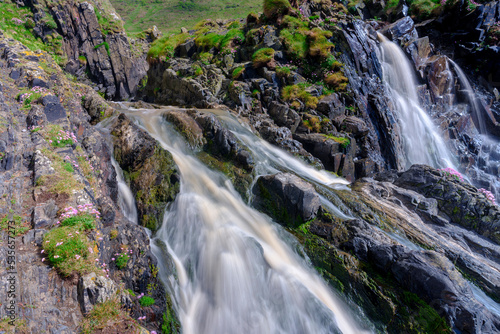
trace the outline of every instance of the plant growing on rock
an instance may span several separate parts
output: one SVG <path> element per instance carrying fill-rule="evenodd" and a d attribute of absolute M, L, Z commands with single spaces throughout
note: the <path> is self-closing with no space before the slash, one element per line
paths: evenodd
<path fill-rule="evenodd" d="M 112 260 L 114 260 L 116 265 L 118 269 L 122 269 L 125 268 L 129 260 L 130 259 L 129 254 L 132 254 L 132 250 L 126 250 L 126 249 L 122 247 L 121 249 L 122 251 L 121 253 L 117 253 L 115 254 L 116 258 L 112 258 Z"/>
<path fill-rule="evenodd" d="M 274 56 L 275 50 L 271 48 L 263 48 L 256 51 L 255 52 L 252 57 L 253 65 L 256 68 L 262 67 L 267 65 L 269 63 L 274 59 Z"/>
<path fill-rule="evenodd" d="M 462 174 L 452 168 L 448 167 L 450 168 L 438 169 L 443 175 L 447 176 L 451 176 L 457 180 L 463 182 L 464 180 Z"/>
<path fill-rule="evenodd" d="M 329 72 L 330 73 L 327 73 L 325 78 L 324 81 L 327 85 L 330 88 L 335 90 L 336 91 L 340 91 L 344 90 L 347 86 L 348 82 L 348 80 L 341 72 L 337 72 L 333 73 Z"/>
<path fill-rule="evenodd" d="M 155 299 L 151 297 L 147 296 L 141 296 L 143 297 L 139 297 L 139 302 L 142 307 L 147 307 L 152 305 L 155 304 Z"/>
<path fill-rule="evenodd" d="M 305 106 L 313 109 L 317 107 L 318 101 L 318 97 L 313 97 L 310 93 L 305 90 L 307 85 L 301 84 L 296 85 L 285 86 L 282 91 L 282 97 L 284 101 L 292 101 L 291 106 L 297 109 L 300 108 L 300 103 L 296 102 L 298 100 L 305 104 Z"/>
<path fill-rule="evenodd" d="M 490 202 L 492 202 L 492 204 L 496 204 L 495 197 L 492 192 L 483 188 L 479 188 L 478 191 L 478 192 L 483 193 Z"/>
<path fill-rule="evenodd" d="M 277 18 L 281 17 L 287 13 L 291 10 L 291 6 L 288 0 L 264 0 L 263 5 L 263 11 L 265 16 L 270 19 L 273 18 Z"/>
<path fill-rule="evenodd" d="M 245 70 L 244 66 L 240 66 L 236 68 L 235 68 L 232 73 L 232 78 L 236 80 L 237 79 L 242 75 Z"/>

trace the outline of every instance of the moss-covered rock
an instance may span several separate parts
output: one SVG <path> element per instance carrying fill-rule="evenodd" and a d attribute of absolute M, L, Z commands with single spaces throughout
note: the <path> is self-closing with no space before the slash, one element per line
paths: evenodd
<path fill-rule="evenodd" d="M 121 114 L 115 121 L 112 127 L 112 132 L 114 136 L 114 152 L 115 158 L 122 168 L 132 191 L 135 195 L 139 216 L 139 222 L 144 226 L 154 231 L 161 226 L 163 213 L 167 203 L 173 201 L 179 189 L 178 177 L 176 173 L 175 164 L 170 153 L 162 148 L 149 134 L 131 122 L 127 116 Z"/>

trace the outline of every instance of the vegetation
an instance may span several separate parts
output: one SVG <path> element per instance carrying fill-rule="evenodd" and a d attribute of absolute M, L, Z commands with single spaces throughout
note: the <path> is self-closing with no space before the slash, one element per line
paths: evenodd
<path fill-rule="evenodd" d="M 331 135 L 325 134 L 323 134 L 326 138 L 331 139 L 340 144 L 343 149 L 346 149 L 350 144 L 350 139 L 345 137 L 339 137 Z"/>
<path fill-rule="evenodd" d="M 6 214 L 0 221 L 0 228 L 6 232 L 11 231 L 9 235 L 14 236 L 19 236 L 24 234 L 30 229 L 30 225 L 28 219 L 24 219 L 20 216 L 15 214 L 10 217 L 9 218 L 10 214 Z"/>
<path fill-rule="evenodd" d="M 255 52 L 252 57 L 253 62 L 253 66 L 256 68 L 260 67 L 265 66 L 270 62 L 273 60 L 274 54 L 275 53 L 274 49 L 270 48 L 263 48 L 256 51 Z"/>
<path fill-rule="evenodd" d="M 291 102 L 291 106 L 298 109 L 302 106 L 298 101 L 302 102 L 306 107 L 311 108 L 316 108 L 318 101 L 318 97 L 313 97 L 310 93 L 306 91 L 307 84 L 299 84 L 295 85 L 285 86 L 282 91 L 282 97 L 284 101 Z"/>
<path fill-rule="evenodd" d="M 83 320 L 80 325 L 81 334 L 88 334 L 100 332 L 105 333 L 117 332 L 122 333 L 136 333 L 138 329 L 136 321 L 131 318 L 127 311 L 123 309 L 117 297 L 96 305 Z"/>
<path fill-rule="evenodd" d="M 129 255 L 125 252 L 118 255 L 115 261 L 115 263 L 119 270 L 125 268 L 129 260 Z"/>
<path fill-rule="evenodd" d="M 181 33 L 179 34 L 173 34 L 169 36 L 165 36 L 153 42 L 149 51 L 148 52 L 148 60 L 159 58 L 163 58 L 166 60 L 170 59 L 174 54 L 175 47 L 185 42 L 189 35 L 186 33 Z"/>
<path fill-rule="evenodd" d="M 267 18 L 274 18 L 278 16 L 281 16 L 287 13 L 291 8 L 291 6 L 288 0 L 264 0 L 263 6 L 263 10 L 264 14 Z"/>
<path fill-rule="evenodd" d="M 47 149 L 41 149 L 42 153 L 50 159 L 55 172 L 54 174 L 41 176 L 37 181 L 37 185 L 41 186 L 42 185 L 47 187 L 49 192 L 56 194 L 66 194 L 70 195 L 75 190 L 82 189 L 83 185 L 74 178 L 73 172 L 69 171 L 66 163 L 69 161 L 66 161 L 58 154 L 54 152 Z"/>
<path fill-rule="evenodd" d="M 139 299 L 140 306 L 141 305 L 143 307 L 147 307 L 152 305 L 155 304 L 155 299 L 151 297 L 147 296 L 144 296 Z"/>
<path fill-rule="evenodd" d="M 233 0 L 202 0 L 198 1 L 190 0 L 111 0 L 111 2 L 125 22 L 125 28 L 127 32 L 132 33 L 141 32 L 155 25 L 169 37 L 172 33 L 179 33 L 181 27 L 193 27 L 196 23 L 205 18 L 209 17 L 213 19 L 231 19 L 244 18 L 252 11 L 257 12 L 262 11 L 262 0 L 237 1 Z M 228 27 L 228 29 L 236 28 L 235 26 Z"/>
<path fill-rule="evenodd" d="M 232 77 L 233 79 L 237 79 L 242 75 L 245 70 L 246 69 L 242 66 L 238 66 L 240 67 L 235 68 L 232 73 Z"/>

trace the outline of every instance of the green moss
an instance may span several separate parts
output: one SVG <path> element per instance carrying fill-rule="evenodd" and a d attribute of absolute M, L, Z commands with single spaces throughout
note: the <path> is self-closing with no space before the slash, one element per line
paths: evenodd
<path fill-rule="evenodd" d="M 328 39 L 332 37 L 332 32 L 323 30 L 319 28 L 314 28 L 308 33 L 309 47 L 309 55 L 313 57 L 318 57 L 327 58 L 331 53 L 331 51 L 334 46 Z"/>
<path fill-rule="evenodd" d="M 256 68 L 264 66 L 272 60 L 273 60 L 274 56 L 275 50 L 271 48 L 263 48 L 256 51 L 255 51 L 252 57 L 253 65 Z"/>
<path fill-rule="evenodd" d="M 283 29 L 280 33 L 280 37 L 283 41 L 288 55 L 293 59 L 302 59 L 306 57 L 308 53 L 308 47 L 307 38 L 305 34 L 301 32 L 290 29 Z"/>
<path fill-rule="evenodd" d="M 101 47 L 102 46 L 104 46 L 109 57 L 110 55 L 109 44 L 107 42 L 103 42 L 99 44 L 94 47 L 94 49 L 97 49 Z"/>
<path fill-rule="evenodd" d="M 242 75 L 245 70 L 245 68 L 244 66 L 240 66 L 236 68 L 235 68 L 232 73 L 232 78 L 236 80 L 237 79 Z"/>
<path fill-rule="evenodd" d="M 196 46 L 203 49 L 204 51 L 208 51 L 213 48 L 218 48 L 219 44 L 223 38 L 225 36 L 215 33 L 211 32 L 200 36 L 195 39 Z"/>
<path fill-rule="evenodd" d="M 143 296 L 143 297 L 139 299 L 139 302 L 142 307 L 147 307 L 152 305 L 155 304 L 155 299 L 151 297 L 147 296 Z"/>
<path fill-rule="evenodd" d="M 228 31 L 220 40 L 219 50 L 227 47 L 234 43 L 239 44 L 243 42 L 245 40 L 245 36 L 242 30 L 238 28 L 233 28 Z"/>
<path fill-rule="evenodd" d="M 339 71 L 334 73 L 329 74 L 325 77 L 324 81 L 328 87 L 336 91 L 341 91 L 345 90 L 348 84 L 348 79 L 342 74 L 343 73 Z"/>
<path fill-rule="evenodd" d="M 284 15 L 285 14 L 291 9 L 291 6 L 288 0 L 264 0 L 263 5 L 263 10 L 264 14 L 267 18 L 271 18 Z"/>
<path fill-rule="evenodd" d="M 284 66 L 279 66 L 277 67 L 276 68 L 276 74 L 280 77 L 287 77 L 291 74 L 291 70 L 290 67 Z"/>
<path fill-rule="evenodd" d="M 343 149 L 346 149 L 350 144 L 350 140 L 349 138 L 341 137 L 337 137 L 332 135 L 326 134 L 321 134 L 324 136 L 329 139 L 331 139 L 340 144 Z"/>
<path fill-rule="evenodd" d="M 173 57 L 175 48 L 179 45 L 185 42 L 190 35 L 186 33 L 181 33 L 179 34 L 173 34 L 169 36 L 165 36 L 157 40 L 152 43 L 147 55 L 148 61 L 156 60 L 161 58 L 167 60 Z"/>
<path fill-rule="evenodd" d="M 306 85 L 299 84 L 295 85 L 285 86 L 282 91 L 282 97 L 284 101 L 292 102 L 290 106 L 297 108 L 301 104 L 294 104 L 294 100 L 299 100 L 304 103 L 306 107 L 315 109 L 317 106 L 318 98 L 313 96 L 305 90 Z"/>

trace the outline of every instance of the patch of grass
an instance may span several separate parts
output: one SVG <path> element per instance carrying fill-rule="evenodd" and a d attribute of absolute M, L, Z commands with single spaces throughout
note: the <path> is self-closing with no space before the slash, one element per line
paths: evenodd
<path fill-rule="evenodd" d="M 118 235 L 118 230 L 114 229 L 110 231 L 110 239 L 113 239 L 117 237 Z"/>
<path fill-rule="evenodd" d="M 160 58 L 164 58 L 166 60 L 170 59 L 174 54 L 175 48 L 179 45 L 185 42 L 189 36 L 187 33 L 181 33 L 179 34 L 173 34 L 169 36 L 165 36 L 153 42 L 147 56 L 149 60 Z"/>
<path fill-rule="evenodd" d="M 314 28 L 307 33 L 309 44 L 309 55 L 313 57 L 318 57 L 327 58 L 331 53 L 331 51 L 334 46 L 328 39 L 332 37 L 332 32 L 323 30 L 319 28 Z"/>
<path fill-rule="evenodd" d="M 314 132 L 320 132 L 321 128 L 321 122 L 319 117 L 310 115 L 311 114 L 304 114 L 304 118 L 307 118 L 301 123 L 311 131 Z"/>
<path fill-rule="evenodd" d="M 55 174 L 41 176 L 38 181 L 38 185 L 43 185 L 48 187 L 48 191 L 57 194 L 64 193 L 70 195 L 73 191 L 83 189 L 83 185 L 77 181 L 72 172 L 69 171 L 64 167 L 66 163 L 63 158 L 56 153 L 51 151 L 47 149 L 42 149 L 41 152 L 52 161 L 52 166 L 55 170 Z"/>
<path fill-rule="evenodd" d="M 95 227 L 95 218 L 93 217 L 89 214 L 80 214 L 65 219 L 61 222 L 61 226 L 65 226 L 74 227 L 81 231 L 85 231 L 94 229 Z"/>
<path fill-rule="evenodd" d="M 291 29 L 283 29 L 280 33 L 280 37 L 283 41 L 286 48 L 287 54 L 293 59 L 303 59 L 307 56 L 308 52 L 308 44 L 306 35 L 304 33 Z"/>
<path fill-rule="evenodd" d="M 203 35 L 198 36 L 195 40 L 196 46 L 204 51 L 208 51 L 213 48 L 217 48 L 223 37 L 223 36 L 216 33 L 210 32 L 210 33 Z"/>
<path fill-rule="evenodd" d="M 152 305 L 155 304 L 155 299 L 151 297 L 147 296 L 143 296 L 143 297 L 139 299 L 139 302 L 142 307 L 147 307 Z"/>
<path fill-rule="evenodd" d="M 275 50 L 271 48 L 263 48 L 256 51 L 255 51 L 252 57 L 253 65 L 256 68 L 261 67 L 266 65 L 271 61 L 273 60 L 274 56 Z"/>
<path fill-rule="evenodd" d="M 301 105 L 293 102 L 297 101 L 295 100 L 299 100 L 302 102 L 308 107 L 314 109 L 317 107 L 318 102 L 318 98 L 313 96 L 305 90 L 306 85 L 301 84 L 295 85 L 285 86 L 282 91 L 282 97 L 284 101 L 291 102 L 291 106 L 297 108 Z"/>
<path fill-rule="evenodd" d="M 336 91 L 342 91 L 346 89 L 348 82 L 348 80 L 340 71 L 327 75 L 324 80 L 328 87 L 335 90 Z"/>
<path fill-rule="evenodd" d="M 57 270 L 62 276 L 66 277 L 75 273 L 82 275 L 96 270 L 95 262 L 96 256 L 96 251 L 94 251 L 95 244 L 89 240 L 79 224 L 74 226 L 63 226 L 54 228 L 44 235 L 43 242 L 43 249 L 47 259 Z"/>
<path fill-rule="evenodd" d="M 11 231 L 9 235 L 14 236 L 19 236 L 24 234 L 30 229 L 30 225 L 28 221 L 23 219 L 21 216 L 17 215 L 13 215 L 12 218 L 9 218 L 9 215 L 5 215 L 0 222 L 0 228 L 5 231 L 7 232 Z M 13 222 L 14 223 L 9 223 L 9 222 Z"/>
<path fill-rule="evenodd" d="M 276 68 L 276 74 L 280 77 L 287 77 L 291 74 L 291 70 L 290 67 L 284 66 L 279 66 L 277 67 Z"/>
<path fill-rule="evenodd" d="M 96 305 L 82 321 L 80 324 L 80 329 L 82 334 L 89 334 L 99 332 L 118 332 L 120 327 L 120 333 L 136 333 L 138 329 L 137 323 L 130 316 L 127 311 L 124 310 L 117 297 Z M 126 332 L 121 329 L 123 327 L 127 328 Z"/>
<path fill-rule="evenodd" d="M 263 5 L 263 11 L 264 15 L 268 18 L 272 18 L 280 16 L 282 16 L 287 13 L 291 8 L 291 6 L 288 0 L 264 0 Z"/>
<path fill-rule="evenodd" d="M 194 76 L 197 77 L 203 74 L 203 68 L 202 70 L 201 66 L 194 64 L 193 66 L 192 64 L 192 69 L 194 73 Z"/>
<path fill-rule="evenodd" d="M 97 49 L 101 47 L 102 46 L 104 46 L 109 57 L 110 57 L 110 54 L 109 45 L 106 41 L 104 42 L 103 42 L 95 46 L 94 49 Z"/>
<path fill-rule="evenodd" d="M 231 19 L 244 18 L 252 11 L 258 12 L 262 11 L 262 0 L 250 0 L 246 1 L 226 0 L 156 0 L 152 1 L 146 0 L 111 0 L 111 2 L 125 22 L 125 29 L 131 33 L 143 31 L 155 25 L 167 35 L 174 33 L 179 33 L 181 27 L 192 27 L 201 20 L 208 17 L 214 19 Z M 234 26 L 228 26 L 227 29 L 231 29 L 236 28 L 235 23 Z"/>
<path fill-rule="evenodd" d="M 232 78 L 236 80 L 237 79 L 242 75 L 245 70 L 244 66 L 240 66 L 236 68 L 235 68 L 232 73 Z"/>
<path fill-rule="evenodd" d="M 349 138 L 341 137 L 337 137 L 332 135 L 326 134 L 321 134 L 324 136 L 329 139 L 331 139 L 340 144 L 343 149 L 346 149 L 350 144 L 350 140 Z"/>

